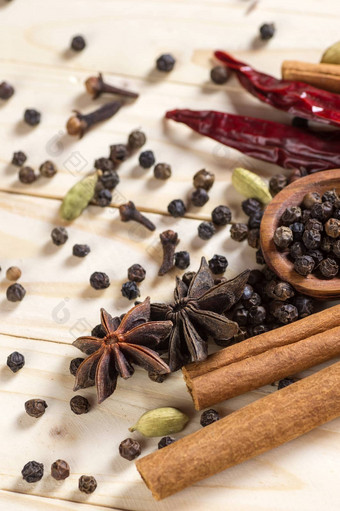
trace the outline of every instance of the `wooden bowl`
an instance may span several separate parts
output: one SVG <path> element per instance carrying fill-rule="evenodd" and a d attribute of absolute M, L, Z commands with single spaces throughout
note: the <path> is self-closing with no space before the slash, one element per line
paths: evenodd
<path fill-rule="evenodd" d="M 306 277 L 300 276 L 294 269 L 293 264 L 288 257 L 287 252 L 280 252 L 275 245 L 273 241 L 274 232 L 279 225 L 279 221 L 283 212 L 287 207 L 292 205 L 299 206 L 303 198 L 306 193 L 316 191 L 322 194 L 326 191 L 334 188 L 340 193 L 340 169 L 333 169 L 335 170 L 324 171 L 301 178 L 289 185 L 276 195 L 268 205 L 265 210 L 261 223 L 260 235 L 262 251 L 267 264 L 278 276 L 281 280 L 289 282 L 292 286 L 301 293 L 312 296 L 319 299 L 340 299 L 340 278 L 337 277 L 330 280 L 317 278 L 313 273 Z"/>

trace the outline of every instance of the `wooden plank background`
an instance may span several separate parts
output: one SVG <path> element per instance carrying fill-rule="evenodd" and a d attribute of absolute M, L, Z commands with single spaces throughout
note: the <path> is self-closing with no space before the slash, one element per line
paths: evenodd
<path fill-rule="evenodd" d="M 263 70 L 279 76 L 282 59 L 318 61 L 324 49 L 339 38 L 340 3 L 335 0 L 258 0 L 86 0 L 47 2 L 40 0 L 0 0 L 0 77 L 13 83 L 17 92 L 11 100 L 0 104 L 0 293 L 0 401 L 3 412 L 0 417 L 0 509 L 15 511 L 44 509 L 66 511 L 76 509 L 97 511 L 108 508 L 136 511 L 203 510 L 264 511 L 339 510 L 340 493 L 338 484 L 340 420 L 334 421 L 289 444 L 200 483 L 160 503 L 155 503 L 133 466 L 118 456 L 118 445 L 128 434 L 128 428 L 144 411 L 162 405 L 178 406 L 190 415 L 191 421 L 180 436 L 199 429 L 199 414 L 195 412 L 178 372 L 162 385 L 151 382 L 141 369 L 128 381 L 120 381 L 115 395 L 98 407 L 93 388 L 82 392 L 93 404 L 90 414 L 78 418 L 69 411 L 73 380 L 68 371 L 69 361 L 81 353 L 70 345 L 75 337 L 88 332 L 98 323 L 100 306 L 121 315 L 130 305 L 119 293 L 128 267 L 137 261 L 147 268 L 147 280 L 141 284 L 141 297 L 151 296 L 153 300 L 170 300 L 176 271 L 162 278 L 156 277 L 161 257 L 158 234 L 167 227 L 176 229 L 182 241 L 178 249 L 191 251 L 191 269 L 197 269 L 201 255 L 225 254 L 229 261 L 227 276 L 231 277 L 246 267 L 254 267 L 254 251 L 243 244 L 234 243 L 229 237 L 229 229 L 223 229 L 207 243 L 196 238 L 199 221 L 208 218 L 214 206 L 225 203 L 232 208 L 235 220 L 243 218 L 238 205 L 242 198 L 231 188 L 230 175 L 234 166 L 245 166 L 267 178 L 280 168 L 260 162 L 194 134 L 183 126 L 162 120 L 166 109 L 182 107 L 223 110 L 286 122 L 289 116 L 260 103 L 243 91 L 233 77 L 222 89 L 209 82 L 213 49 L 224 48 Z M 157 160 L 171 163 L 174 176 L 165 184 L 154 179 L 151 172 L 139 169 L 136 155 L 122 165 L 113 207 L 104 209 L 92 207 L 68 227 L 69 242 L 57 248 L 50 241 L 50 230 L 57 225 L 67 225 L 57 217 L 61 199 L 72 184 L 92 170 L 94 159 L 108 154 L 108 145 L 125 141 L 130 130 L 141 126 L 149 136 L 146 147 L 155 151 Z M 65 122 L 74 108 L 87 112 L 106 99 L 93 102 L 84 92 L 83 79 L 101 70 L 109 81 L 141 92 L 140 98 L 79 141 L 66 135 Z M 174 220 L 166 215 L 166 205 L 174 198 L 186 199 L 192 188 L 192 174 L 204 167 L 217 174 L 210 201 L 202 209 L 190 208 L 185 218 Z M 24 150 L 29 156 L 28 163 L 36 169 L 48 157 L 56 162 L 60 171 L 52 180 L 42 179 L 27 187 L 17 180 L 17 169 L 10 164 L 13 151 Z M 152 234 L 132 224 L 121 224 L 115 205 L 131 199 L 153 219 L 158 229 Z M 22 282 L 28 293 L 18 305 L 7 301 L 5 271 L 11 264 L 22 267 Z M 32 458 L 45 464 L 46 475 L 40 483 L 30 485 L 21 480 L 21 467 Z M 217 406 L 222 416 L 276 389 L 268 386 Z M 68 459 L 73 474 L 64 483 L 56 483 L 49 474 L 49 465 L 57 458 Z M 36 421 L 24 414 L 24 402 L 31 397 L 43 397 L 49 405 L 44 416 Z M 172 52 L 178 61 L 173 72 L 165 76 L 154 71 L 154 60 L 163 52 Z M 111 287 L 99 293 L 91 289 L 87 280 L 93 271 L 106 271 L 111 278 Z M 96 475 L 99 488 L 88 498 L 77 490 L 77 479 L 83 473 Z M 16 349 L 26 355 L 26 367 L 15 375 L 6 368 L 7 355 Z M 264 21 L 275 21 L 277 35 L 264 46 L 257 41 L 257 29 Z M 25 126 L 21 118 L 26 107 L 34 107 L 42 112 L 42 123 L 34 129 Z M 70 38 L 80 32 L 89 41 L 86 50 L 74 56 L 68 49 Z M 92 250 L 85 260 L 76 260 L 71 255 L 73 243 L 88 243 Z M 141 439 L 144 454 L 155 450 L 158 439 Z"/>

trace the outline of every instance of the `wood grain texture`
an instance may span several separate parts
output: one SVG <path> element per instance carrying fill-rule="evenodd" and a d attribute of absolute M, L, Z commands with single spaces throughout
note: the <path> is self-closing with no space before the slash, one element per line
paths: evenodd
<path fill-rule="evenodd" d="M 340 168 L 328 171 L 322 172 L 316 175 L 307 176 L 292 183 L 275 196 L 268 205 L 263 216 L 261 223 L 261 244 L 266 262 L 270 268 L 274 270 L 281 279 L 290 283 L 300 292 L 323 300 L 332 299 L 338 299 L 340 295 L 340 279 L 336 278 L 329 280 L 317 278 L 313 273 L 305 277 L 301 276 L 295 271 L 293 262 L 289 260 L 286 251 L 279 251 L 274 243 L 273 238 L 276 229 L 280 223 L 280 219 L 285 209 L 289 206 L 296 206 L 300 205 L 305 194 L 314 191 L 318 192 L 322 195 L 325 191 L 334 189 L 339 190 Z"/>
<path fill-rule="evenodd" d="M 191 251 L 191 270 L 198 266 L 200 255 L 225 254 L 229 260 L 228 277 L 254 264 L 254 252 L 245 244 L 233 243 L 226 228 L 205 244 L 196 238 L 198 219 L 208 219 L 214 206 L 228 203 L 237 222 L 245 219 L 239 207 L 240 197 L 231 187 L 230 178 L 233 167 L 244 166 L 266 178 L 280 170 L 196 135 L 184 126 L 162 121 L 165 110 L 175 108 L 214 109 L 288 122 L 289 116 L 268 107 L 246 93 L 233 77 L 222 89 L 209 82 L 212 52 L 217 48 L 226 49 L 264 71 L 279 76 L 282 60 L 303 60 L 318 62 L 325 48 L 339 39 L 340 4 L 335 0 L 275 0 L 208 0 L 81 0 L 50 2 L 39 0 L 0 0 L 0 81 L 6 79 L 14 84 L 17 93 L 10 101 L 0 104 L 0 191 L 0 211 L 0 264 L 4 270 L 15 263 L 23 269 L 22 282 L 28 292 L 22 303 L 12 305 L 3 297 L 9 282 L 0 278 L 0 334 L 1 366 L 0 375 L 0 401 L 7 413 L 0 416 L 1 488 L 0 507 L 10 511 L 39 510 L 99 509 L 112 506 L 129 511 L 204 511 L 212 509 L 219 511 L 301 511 L 338 510 L 339 423 L 335 422 L 281 448 L 203 482 L 162 503 L 155 503 L 132 464 L 117 456 L 117 444 L 128 435 L 127 427 L 145 410 L 168 403 L 187 410 L 193 419 L 183 435 L 200 427 L 180 374 L 172 375 L 169 383 L 160 385 L 150 382 L 143 371 L 137 371 L 132 381 L 121 382 L 115 396 L 79 420 L 67 410 L 73 384 L 68 369 L 69 360 L 80 353 L 69 345 L 75 337 L 89 331 L 99 320 L 99 307 L 104 306 L 111 312 L 124 313 L 130 305 L 119 293 L 129 265 L 138 262 L 146 266 L 148 278 L 141 286 L 142 298 L 169 299 L 176 270 L 162 279 L 156 277 L 160 261 L 158 234 L 163 229 L 176 228 L 182 241 L 178 249 Z M 125 141 L 130 130 L 141 126 L 149 136 L 145 149 L 154 149 L 157 160 L 172 164 L 173 178 L 162 184 L 137 166 L 137 154 L 119 168 L 121 181 L 113 197 L 114 206 L 131 199 L 147 212 L 158 227 L 152 236 L 133 225 L 122 226 L 115 208 L 100 210 L 93 207 L 69 227 L 70 240 L 64 247 L 53 247 L 49 238 L 52 227 L 62 224 L 58 217 L 59 200 L 76 181 L 92 169 L 95 157 L 108 155 L 108 145 Z M 83 80 L 101 70 L 108 81 L 141 92 L 140 99 L 79 141 L 65 135 L 65 123 L 74 107 L 88 113 L 104 99 L 94 102 L 84 93 Z M 186 218 L 176 221 L 164 215 L 169 200 L 186 197 L 192 190 L 192 175 L 203 166 L 216 173 L 216 183 L 210 193 L 211 200 L 202 209 L 190 208 Z M 48 476 L 36 485 L 25 485 L 20 476 L 21 467 L 31 457 L 50 466 L 52 455 L 66 457 L 76 467 L 71 479 L 58 486 Z M 24 150 L 29 156 L 28 163 L 36 169 L 48 158 L 56 162 L 60 172 L 51 180 L 42 179 L 27 187 L 17 180 L 17 169 L 10 165 L 13 151 Z M 47 397 L 49 407 L 42 418 L 30 424 L 22 409 L 26 398 L 39 395 Z M 224 415 L 274 390 L 270 386 L 231 400 L 216 408 Z M 98 490 L 86 500 L 77 490 L 77 475 L 89 471 L 99 480 Z M 154 61 L 162 52 L 172 52 L 178 61 L 175 70 L 165 77 L 154 71 Z M 97 293 L 88 286 L 89 275 L 96 270 L 108 271 L 112 284 L 106 291 Z M 7 355 L 16 348 L 27 356 L 27 367 L 14 376 L 5 365 Z M 274 21 L 279 31 L 267 45 L 258 44 L 257 29 L 264 21 Z M 42 124 L 31 130 L 21 120 L 27 106 L 42 110 Z M 82 32 L 89 43 L 85 51 L 74 56 L 68 49 L 71 36 Z M 83 262 L 71 257 L 72 244 L 85 242 L 90 244 L 92 252 Z M 143 443 L 143 455 L 155 449 L 156 441 Z M 85 393 L 94 400 L 92 388 Z"/>

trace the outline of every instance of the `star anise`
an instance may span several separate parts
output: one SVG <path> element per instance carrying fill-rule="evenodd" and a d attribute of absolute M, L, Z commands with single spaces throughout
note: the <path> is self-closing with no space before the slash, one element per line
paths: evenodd
<path fill-rule="evenodd" d="M 134 372 L 132 364 L 136 364 L 147 370 L 162 374 L 170 373 L 169 367 L 152 348 L 169 335 L 172 325 L 171 321 L 158 321 L 150 322 L 150 301 L 148 297 L 144 302 L 134 307 L 123 317 L 122 321 L 117 317 L 113 317 L 103 309 L 101 309 L 101 323 L 106 333 L 104 338 L 89 336 L 80 337 L 73 342 L 74 345 L 89 356 L 82 362 L 77 371 L 74 391 L 96 385 L 97 389 L 98 402 L 101 403 L 113 393 L 116 387 L 118 375 L 125 379 L 131 377 Z"/>
<path fill-rule="evenodd" d="M 160 320 L 169 320 L 173 323 L 169 341 L 169 366 L 172 372 L 178 369 L 189 361 L 201 361 L 207 357 L 207 340 L 209 336 L 217 341 L 230 339 L 238 332 L 238 325 L 221 314 L 228 310 L 240 299 L 249 275 L 249 270 L 245 271 L 232 280 L 223 281 L 214 286 L 214 279 L 205 258 L 202 257 L 200 267 L 188 286 L 181 279 L 177 277 L 173 303 L 167 304 L 151 303 L 151 319 Z"/>

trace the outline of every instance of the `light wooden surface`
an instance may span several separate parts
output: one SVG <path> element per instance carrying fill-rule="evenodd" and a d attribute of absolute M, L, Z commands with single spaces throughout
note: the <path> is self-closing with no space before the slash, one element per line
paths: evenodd
<path fill-rule="evenodd" d="M 225 254 L 229 260 L 228 277 L 249 266 L 254 267 L 254 250 L 230 240 L 227 227 L 206 243 L 195 236 L 199 219 L 207 219 L 214 206 L 226 203 L 232 208 L 235 220 L 243 218 L 238 206 L 241 198 L 230 186 L 232 168 L 242 165 L 266 177 L 280 170 L 196 135 L 183 126 L 162 120 L 165 110 L 177 107 L 216 109 L 284 121 L 289 117 L 260 103 L 243 91 L 234 78 L 222 89 L 208 82 L 212 51 L 223 47 L 263 70 L 279 75 L 283 59 L 318 61 L 324 49 L 339 38 L 340 3 L 335 0 L 259 0 L 252 11 L 253 0 L 80 0 L 51 2 L 14 0 L 10 3 L 0 0 L 0 77 L 13 83 L 17 92 L 9 102 L 0 105 L 0 264 L 2 268 L 0 287 L 1 414 L 0 419 L 0 509 L 15 511 L 27 510 L 118 509 L 138 511 L 168 510 L 299 511 L 338 510 L 340 497 L 338 482 L 340 420 L 335 421 L 285 446 L 214 477 L 160 503 L 155 503 L 132 464 L 118 456 L 118 444 L 130 434 L 127 429 L 144 411 L 162 405 L 179 406 L 192 418 L 183 435 L 199 428 L 199 413 L 195 413 L 182 378 L 178 372 L 162 385 L 151 382 L 141 369 L 128 381 L 120 381 L 115 395 L 100 406 L 95 404 L 94 388 L 82 392 L 94 404 L 89 415 L 77 417 L 68 410 L 74 382 L 67 369 L 71 359 L 82 354 L 70 345 L 76 336 L 87 333 L 99 321 L 99 307 L 121 314 L 130 305 L 119 293 L 129 265 L 139 261 L 147 270 L 147 280 L 140 285 L 142 298 L 150 295 L 154 301 L 170 299 L 176 272 L 159 279 L 156 275 L 160 262 L 159 232 L 169 227 L 177 230 L 182 241 L 178 248 L 191 252 L 191 269 L 196 269 L 201 255 Z M 171 163 L 174 177 L 162 184 L 153 179 L 151 171 L 142 171 L 137 165 L 137 155 L 124 163 L 119 171 L 121 180 L 114 198 L 114 206 L 129 199 L 149 214 L 157 227 L 155 234 L 119 221 L 117 208 L 90 208 L 68 228 L 70 241 L 58 248 L 50 242 L 50 229 L 63 223 L 57 218 L 60 199 L 72 184 L 92 169 L 93 159 L 107 154 L 109 144 L 125 141 L 129 131 L 142 126 L 149 138 L 145 148 L 154 150 L 157 160 Z M 103 99 L 93 103 L 84 92 L 83 79 L 101 70 L 108 81 L 140 91 L 140 99 L 79 141 L 65 135 L 65 123 L 74 107 L 88 113 Z M 192 188 L 192 175 L 203 166 L 217 174 L 209 203 L 203 209 L 191 208 L 186 218 L 175 220 L 164 215 L 169 200 L 187 197 Z M 9 163 L 15 150 L 25 150 L 29 156 L 28 163 L 36 168 L 47 158 L 55 160 L 60 170 L 53 180 L 40 180 L 30 186 L 17 182 L 17 170 Z M 22 302 L 16 305 L 5 300 L 7 266 L 19 264 L 27 294 Z M 21 467 L 32 458 L 45 464 L 46 476 L 39 483 L 30 485 L 21 480 Z M 215 407 L 224 415 L 276 389 L 268 386 Z M 153 71 L 155 57 L 166 50 L 177 57 L 176 69 L 165 77 Z M 49 474 L 49 466 L 56 458 L 68 459 L 72 474 L 64 483 L 56 483 Z M 24 402 L 31 397 L 45 398 L 49 407 L 38 421 L 24 414 Z M 274 21 L 278 28 L 277 36 L 264 47 L 256 42 L 257 28 L 265 21 Z M 82 473 L 95 475 L 99 483 L 96 492 L 87 498 L 77 490 L 77 479 Z M 91 272 L 107 271 L 112 285 L 103 292 L 96 292 L 87 284 Z M 8 354 L 16 349 L 26 355 L 26 367 L 15 375 L 5 366 Z M 26 107 L 41 109 L 44 118 L 38 128 L 27 128 L 21 120 Z M 82 32 L 89 43 L 85 51 L 73 56 L 67 50 L 71 36 Z M 88 243 L 93 251 L 82 261 L 71 256 L 73 243 Z M 157 439 L 142 439 L 144 455 L 156 448 Z"/>

